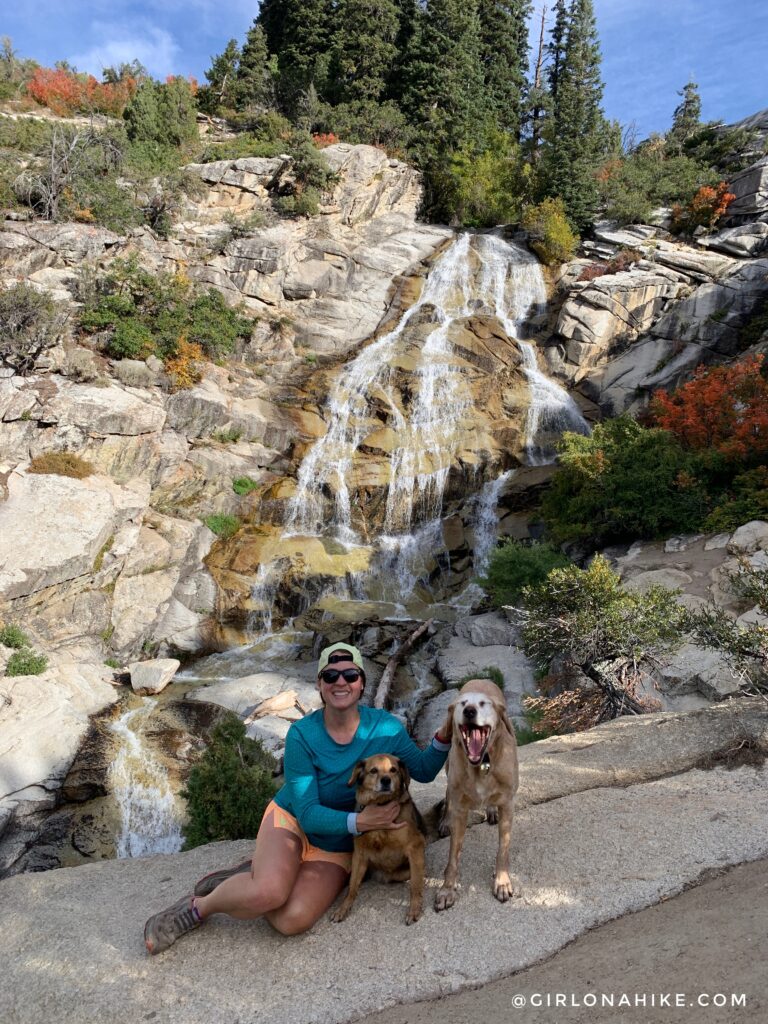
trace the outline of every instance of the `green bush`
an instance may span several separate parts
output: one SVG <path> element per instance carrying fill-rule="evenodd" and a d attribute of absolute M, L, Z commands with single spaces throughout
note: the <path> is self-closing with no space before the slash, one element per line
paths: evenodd
<path fill-rule="evenodd" d="M 197 139 L 196 110 L 194 99 L 189 82 L 176 76 L 164 84 L 148 79 L 144 80 L 125 109 L 124 116 L 128 138 L 133 142 L 151 142 L 178 147 Z"/>
<path fill-rule="evenodd" d="M 570 226 L 563 201 L 558 198 L 547 198 L 537 205 L 528 207 L 523 211 L 522 226 L 530 235 L 530 246 L 547 266 L 567 262 L 574 254 L 579 239 Z"/>
<path fill-rule="evenodd" d="M 233 491 L 240 496 L 244 496 L 250 493 L 259 487 L 258 483 L 249 477 L 246 476 L 234 479 L 232 483 Z"/>
<path fill-rule="evenodd" d="M 0 644 L 7 647 L 15 649 L 20 649 L 28 646 L 29 642 L 25 633 L 17 626 L 9 624 L 0 628 Z"/>
<path fill-rule="evenodd" d="M 260 139 L 250 132 L 245 132 L 226 142 L 208 144 L 203 151 L 200 162 L 206 163 L 222 160 L 233 160 L 250 157 L 271 158 L 278 156 L 286 152 L 288 145 L 285 139 Z"/>
<path fill-rule="evenodd" d="M 203 521 L 210 530 L 222 539 L 226 540 L 234 536 L 239 530 L 241 525 L 240 520 L 235 516 L 221 513 L 217 513 L 205 517 Z"/>
<path fill-rule="evenodd" d="M 647 222 L 653 209 L 687 200 L 700 185 L 717 183 L 717 174 L 703 164 L 687 156 L 667 156 L 662 140 L 655 139 L 640 147 L 624 158 L 612 161 L 605 165 L 598 176 L 599 189 L 605 216 L 622 224 Z"/>
<path fill-rule="evenodd" d="M 494 683 L 503 691 L 504 687 L 504 676 L 500 669 L 494 666 L 486 666 L 485 668 L 469 673 L 461 678 L 457 683 L 457 687 L 460 688 L 465 684 L 473 680 L 487 680 Z"/>
<path fill-rule="evenodd" d="M 750 521 L 768 519 L 768 467 L 762 466 L 736 476 L 730 486 L 703 522 L 703 528 L 709 532 L 730 532 Z"/>
<path fill-rule="evenodd" d="M 214 841 L 255 838 L 264 812 L 277 789 L 272 774 L 275 768 L 275 761 L 259 742 L 247 738 L 244 724 L 233 714 L 228 714 L 212 731 L 210 742 L 199 763 L 192 768 L 186 787 L 182 792 L 187 802 L 188 822 L 184 827 L 185 850 Z"/>
<path fill-rule="evenodd" d="M 589 437 L 566 432 L 559 445 L 560 463 L 542 503 L 542 514 L 555 542 L 586 540 L 595 545 L 639 538 L 653 538 L 696 529 L 707 512 L 708 500 L 704 486 L 696 474 L 696 461 L 670 432 L 659 429 L 645 429 L 627 415 L 597 424 Z"/>
<path fill-rule="evenodd" d="M 277 197 L 274 204 L 276 209 L 281 215 L 294 218 L 315 216 L 319 211 L 320 197 L 318 191 L 313 187 L 308 187 L 284 196 Z"/>
<path fill-rule="evenodd" d="M 40 675 L 46 670 L 48 662 L 46 655 L 37 654 L 28 648 L 23 648 L 14 652 L 6 667 L 6 676 Z"/>
<path fill-rule="evenodd" d="M 136 259 L 132 257 L 126 260 L 116 259 L 105 276 L 94 278 L 85 270 L 81 275 L 77 296 L 83 303 L 79 326 L 87 332 L 112 329 L 108 350 L 114 358 L 143 358 L 154 353 L 167 360 L 176 357 L 181 338 L 200 347 L 209 358 L 220 358 L 232 352 L 238 340 L 250 338 L 252 322 L 227 305 L 221 293 L 212 288 L 199 293 L 185 276 L 166 273 L 152 274 L 140 267 Z"/>
<path fill-rule="evenodd" d="M 17 374 L 25 375 L 31 372 L 42 353 L 58 343 L 66 326 L 67 315 L 63 307 L 48 296 L 23 283 L 0 289 L 0 364 L 10 368 Z"/>
<path fill-rule="evenodd" d="M 477 582 L 489 593 L 496 608 L 516 602 L 525 586 L 543 582 L 551 570 L 569 564 L 568 558 L 554 546 L 546 542 L 530 543 L 510 539 L 494 550 L 491 555 L 486 575 Z"/>

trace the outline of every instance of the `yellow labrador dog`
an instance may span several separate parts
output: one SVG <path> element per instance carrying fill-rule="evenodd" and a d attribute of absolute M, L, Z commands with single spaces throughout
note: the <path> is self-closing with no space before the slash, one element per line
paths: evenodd
<path fill-rule="evenodd" d="M 454 905 L 460 856 L 470 810 L 485 808 L 489 823 L 498 823 L 499 841 L 493 886 L 493 893 L 498 900 L 505 902 L 515 895 L 516 889 L 509 875 L 509 850 L 511 833 L 513 797 L 518 787 L 518 764 L 515 734 L 507 713 L 502 692 L 495 684 L 487 680 L 471 680 L 464 685 L 449 708 L 449 718 L 451 725 L 451 748 L 447 764 L 448 782 L 445 807 L 440 829 L 442 835 L 450 831 L 450 852 L 442 886 L 435 895 L 435 911 L 441 911 Z"/>

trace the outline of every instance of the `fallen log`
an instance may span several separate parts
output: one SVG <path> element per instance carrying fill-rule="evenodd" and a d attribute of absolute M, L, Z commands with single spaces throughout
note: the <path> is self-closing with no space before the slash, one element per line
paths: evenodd
<path fill-rule="evenodd" d="M 378 684 L 374 698 L 373 707 L 378 708 L 384 708 L 389 696 L 389 691 L 393 682 L 397 668 L 402 661 L 411 651 L 420 638 L 428 631 L 433 624 L 434 619 L 429 619 L 420 625 L 399 647 L 388 660 Z"/>

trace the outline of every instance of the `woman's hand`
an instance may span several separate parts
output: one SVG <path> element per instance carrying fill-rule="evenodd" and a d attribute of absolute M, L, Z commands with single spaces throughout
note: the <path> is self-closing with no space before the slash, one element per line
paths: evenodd
<path fill-rule="evenodd" d="M 386 830 L 404 828 L 408 823 L 404 821 L 397 823 L 395 820 L 400 811 L 400 804 L 393 801 L 383 804 L 370 804 L 357 814 L 356 822 L 358 832 L 365 832 L 380 829 Z"/>

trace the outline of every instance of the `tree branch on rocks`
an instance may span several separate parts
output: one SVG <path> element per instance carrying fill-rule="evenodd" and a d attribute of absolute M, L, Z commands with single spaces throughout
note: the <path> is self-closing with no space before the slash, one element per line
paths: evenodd
<path fill-rule="evenodd" d="M 56 345 L 64 332 L 68 317 L 63 308 L 48 296 L 25 284 L 19 284 L 0 290 L 0 363 L 13 369 L 15 373 L 23 376 L 31 372 L 43 351 Z"/>
<path fill-rule="evenodd" d="M 402 661 L 411 651 L 421 637 L 428 632 L 433 623 L 431 618 L 420 625 L 400 646 L 389 659 L 383 672 L 376 690 L 373 704 L 374 708 L 384 708 L 389 698 L 389 693 L 398 667 Z"/>

